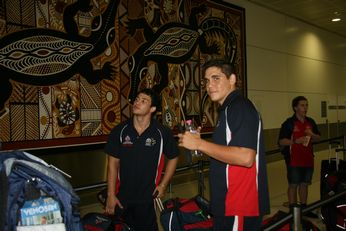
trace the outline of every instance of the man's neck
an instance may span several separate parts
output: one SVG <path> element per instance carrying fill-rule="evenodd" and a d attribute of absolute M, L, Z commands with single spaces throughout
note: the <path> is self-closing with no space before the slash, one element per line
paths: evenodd
<path fill-rule="evenodd" d="M 151 117 L 149 116 L 136 116 L 136 114 L 133 118 L 133 123 L 135 128 L 139 135 L 141 135 L 149 126 L 151 121 Z"/>
<path fill-rule="evenodd" d="M 305 118 L 305 117 L 306 116 L 302 115 L 296 113 L 296 117 L 299 121 L 304 122 Z"/>

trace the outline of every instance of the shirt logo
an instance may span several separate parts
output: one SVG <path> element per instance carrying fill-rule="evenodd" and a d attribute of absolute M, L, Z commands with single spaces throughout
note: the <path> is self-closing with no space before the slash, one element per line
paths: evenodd
<path fill-rule="evenodd" d="M 147 138 L 145 143 L 145 147 L 146 146 L 150 147 L 155 145 L 156 144 L 156 140 L 153 138 Z"/>
<path fill-rule="evenodd" d="M 125 142 L 124 140 L 123 145 L 128 145 L 126 146 L 131 145 L 134 143 L 131 141 L 131 140 L 130 136 L 127 135 L 125 138 Z"/>

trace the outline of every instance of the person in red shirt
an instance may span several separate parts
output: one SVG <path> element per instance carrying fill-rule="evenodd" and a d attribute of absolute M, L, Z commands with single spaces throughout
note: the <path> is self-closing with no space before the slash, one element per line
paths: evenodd
<path fill-rule="evenodd" d="M 314 119 L 307 117 L 308 105 L 308 100 L 303 96 L 297 96 L 292 101 L 292 108 L 294 112 L 294 115 L 286 120 L 281 126 L 279 137 L 279 144 L 284 155 L 287 169 L 288 189 L 288 198 L 290 207 L 291 209 L 293 205 L 298 203 L 298 194 L 301 206 L 301 207 L 305 207 L 307 203 L 308 193 L 308 187 L 311 183 L 314 167 L 314 157 L 312 143 L 320 139 L 320 133 Z"/>

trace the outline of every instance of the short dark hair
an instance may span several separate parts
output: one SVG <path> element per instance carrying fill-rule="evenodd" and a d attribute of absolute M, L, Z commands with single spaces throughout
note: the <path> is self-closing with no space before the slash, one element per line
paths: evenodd
<path fill-rule="evenodd" d="M 156 112 L 159 108 L 160 104 L 160 99 L 157 93 L 152 89 L 148 88 L 145 88 L 141 90 L 137 93 L 137 96 L 142 93 L 146 95 L 150 96 L 151 100 L 151 107 L 155 107 L 157 108 Z"/>
<path fill-rule="evenodd" d="M 216 59 L 214 60 L 210 60 L 205 63 L 202 67 L 202 75 L 204 78 L 206 69 L 207 69 L 211 67 L 217 67 L 221 69 L 223 73 L 227 76 L 228 79 L 231 74 L 235 74 L 236 75 L 235 67 L 232 64 L 225 60 L 220 59 Z"/>
<path fill-rule="evenodd" d="M 292 108 L 294 112 L 295 110 L 294 108 L 298 105 L 300 101 L 307 101 L 307 98 L 303 96 L 299 96 L 295 97 L 292 101 Z"/>

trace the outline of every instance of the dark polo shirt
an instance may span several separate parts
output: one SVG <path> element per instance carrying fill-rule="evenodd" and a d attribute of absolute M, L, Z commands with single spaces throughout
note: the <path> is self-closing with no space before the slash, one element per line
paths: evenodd
<path fill-rule="evenodd" d="M 162 125 L 155 119 L 152 120 L 149 127 L 140 135 L 138 134 L 133 125 L 133 120 L 132 118 L 118 125 L 111 131 L 105 149 L 106 153 L 120 159 L 120 170 L 118 175 L 119 179 L 119 191 L 117 195 L 120 200 L 125 203 L 135 203 L 152 202 L 152 194 L 157 183 L 159 183 L 162 169 L 163 169 L 165 156 L 169 159 L 172 159 L 179 155 L 179 151 L 176 142 L 169 128 Z"/>
<path fill-rule="evenodd" d="M 240 91 L 236 90 L 231 93 L 220 108 L 218 121 L 213 134 L 213 141 L 218 144 L 232 146 L 243 147 L 257 150 L 257 144 L 259 144 L 259 152 L 256 156 L 256 162 L 252 167 L 248 168 L 240 166 L 230 165 L 211 158 L 210 175 L 211 199 L 212 213 L 216 216 L 257 216 L 265 214 L 269 212 L 269 198 L 265 160 L 265 155 L 262 134 L 262 130 L 259 126 L 260 117 L 253 104 L 247 99 L 242 96 Z"/>

